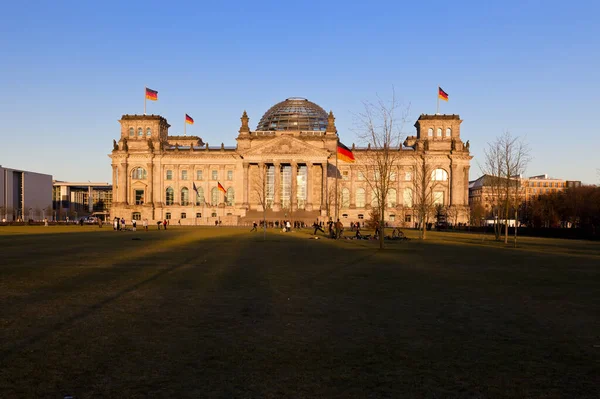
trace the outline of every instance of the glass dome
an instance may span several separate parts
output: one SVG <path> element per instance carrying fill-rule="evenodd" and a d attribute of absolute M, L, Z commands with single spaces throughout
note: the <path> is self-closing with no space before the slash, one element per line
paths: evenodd
<path fill-rule="evenodd" d="M 280 131 L 284 130 L 303 131 L 325 131 L 327 127 L 328 115 L 325 110 L 318 105 L 304 98 L 296 97 L 292 97 L 273 106 L 265 113 L 259 122 L 256 131 Z"/>

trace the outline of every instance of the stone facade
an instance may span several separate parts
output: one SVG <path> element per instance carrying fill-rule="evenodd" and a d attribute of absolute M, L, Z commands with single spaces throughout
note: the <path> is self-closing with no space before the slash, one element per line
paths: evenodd
<path fill-rule="evenodd" d="M 338 172 L 334 169 L 338 137 L 333 114 L 326 116 L 327 128 L 318 130 L 252 131 L 249 127 L 249 117 L 243 112 L 236 147 L 212 146 L 195 136 L 169 136 L 167 119 L 156 115 L 125 115 L 120 119 L 121 131 L 119 141 L 114 141 L 111 155 L 113 172 L 113 202 L 110 217 L 139 218 L 153 221 L 166 219 L 186 225 L 214 224 L 217 219 L 223 224 L 244 224 L 263 218 L 263 203 L 267 203 L 266 218 L 272 220 L 294 219 L 311 223 L 316 219 L 325 220 L 334 214 L 332 193 L 338 176 L 338 195 L 339 215 L 347 223 L 369 218 L 372 197 L 367 183 L 360 172 L 364 167 L 366 148 L 353 148 L 356 163 L 338 162 Z M 422 154 L 428 162 L 445 172 L 438 186 L 440 201 L 460 214 L 458 221 L 466 222 L 468 217 L 468 182 L 470 158 L 468 143 L 464 144 L 460 137 L 460 119 L 458 115 L 421 115 L 415 124 L 418 134 L 407 138 L 399 152 L 399 160 L 393 184 L 393 190 L 385 217 L 394 225 L 413 225 L 412 206 L 406 194 L 412 187 L 410 175 L 415 162 L 415 154 Z M 224 188 L 225 194 L 219 188 L 219 184 Z"/>

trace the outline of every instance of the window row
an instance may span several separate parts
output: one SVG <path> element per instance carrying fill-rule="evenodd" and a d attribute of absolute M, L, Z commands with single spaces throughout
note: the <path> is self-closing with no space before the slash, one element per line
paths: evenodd
<path fill-rule="evenodd" d="M 452 132 L 451 128 L 446 128 L 445 132 L 445 136 L 443 136 L 443 129 L 441 128 L 437 128 L 435 137 L 439 138 L 446 137 L 451 137 Z M 429 128 L 428 131 L 428 137 L 434 137 L 434 130 L 433 128 Z"/>
<path fill-rule="evenodd" d="M 196 170 L 195 180 L 201 181 L 204 180 L 204 175 L 203 170 Z M 211 180 L 215 181 L 219 179 L 219 175 L 218 170 L 211 170 Z M 226 181 L 233 181 L 233 170 L 228 170 L 226 173 Z M 185 170 L 181 170 L 181 180 L 188 180 L 188 170 L 183 169 Z M 173 180 L 173 170 L 166 170 L 166 180 Z"/>
<path fill-rule="evenodd" d="M 140 128 L 137 129 L 137 137 L 139 138 L 144 137 L 144 129 L 140 127 Z M 136 137 L 136 132 L 134 128 L 132 127 L 130 128 L 129 129 L 129 137 L 132 138 Z M 152 131 L 151 133 L 151 128 L 147 127 L 145 131 L 146 137 L 151 137 Z"/>
<path fill-rule="evenodd" d="M 216 206 L 221 203 L 224 203 L 228 206 L 234 206 L 235 202 L 235 190 L 231 187 L 226 190 L 226 194 L 223 194 L 216 186 L 210 190 L 210 200 L 209 205 Z M 184 206 L 188 206 L 192 204 L 190 201 L 190 191 L 186 186 L 180 190 L 180 205 Z M 174 205 L 175 201 L 175 192 L 173 188 L 170 187 L 166 189 L 165 196 L 165 205 Z M 199 206 L 207 203 L 205 200 L 204 189 L 199 187 L 196 192 L 195 205 Z"/>
<path fill-rule="evenodd" d="M 363 188 L 358 188 L 355 193 L 355 206 L 358 208 L 363 208 L 367 205 L 366 190 Z M 394 189 L 390 189 L 386 197 L 386 208 L 392 208 L 397 206 L 397 191 Z M 405 207 L 413 207 L 413 190 L 410 188 L 405 188 L 403 192 L 403 203 Z M 341 208 L 350 208 L 350 190 L 347 188 L 343 188 L 341 192 Z M 433 191 L 433 203 L 436 205 L 444 205 L 444 197 L 445 199 L 444 191 Z M 379 196 L 377 190 L 372 190 L 370 204 L 371 207 L 377 207 L 379 203 Z"/>
<path fill-rule="evenodd" d="M 431 172 L 432 173 L 431 178 L 434 181 L 448 181 L 448 173 L 444 169 L 438 168 Z M 405 181 L 411 181 L 413 177 L 413 171 L 405 171 L 403 176 Z M 363 181 L 367 180 L 364 171 L 357 171 L 357 181 Z M 350 179 L 350 175 L 348 170 L 341 171 L 342 180 L 349 181 Z M 380 181 L 380 173 L 377 171 L 373 171 L 373 181 Z M 390 181 L 397 181 L 397 173 L 394 171 L 390 173 Z"/>

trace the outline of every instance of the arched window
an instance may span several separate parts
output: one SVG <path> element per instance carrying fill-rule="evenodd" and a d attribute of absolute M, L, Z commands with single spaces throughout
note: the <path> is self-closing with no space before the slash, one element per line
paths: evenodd
<path fill-rule="evenodd" d="M 174 192 L 173 188 L 170 187 L 166 189 L 166 199 L 165 201 L 166 205 L 173 205 L 174 201 Z"/>
<path fill-rule="evenodd" d="M 166 180 L 172 180 L 173 178 L 173 171 L 171 170 L 167 170 L 166 173 Z"/>
<path fill-rule="evenodd" d="M 204 203 L 204 191 L 202 187 L 197 187 L 196 204 L 196 205 L 200 205 Z"/>
<path fill-rule="evenodd" d="M 129 130 L 129 137 L 133 137 L 131 138 L 135 137 L 135 132 L 133 127 L 132 126 Z"/>
<path fill-rule="evenodd" d="M 140 128 L 138 128 L 138 137 L 143 137 L 143 130 L 140 126 Z"/>
<path fill-rule="evenodd" d="M 215 206 L 218 205 L 219 201 L 219 190 L 217 187 L 213 187 L 211 191 L 211 205 Z"/>
<path fill-rule="evenodd" d="M 181 205 L 185 206 L 189 205 L 189 192 L 188 188 L 185 187 L 181 189 Z"/>
<path fill-rule="evenodd" d="M 447 128 L 446 131 L 446 137 L 451 137 L 452 130 L 450 129 L 452 128 Z"/>
<path fill-rule="evenodd" d="M 146 170 L 140 167 L 139 167 L 132 169 L 132 179 L 138 179 L 138 180 L 147 178 L 147 174 Z"/>
<path fill-rule="evenodd" d="M 233 188 L 231 187 L 227 189 L 226 197 L 227 201 L 227 206 L 233 206 L 235 202 L 235 193 Z"/>
<path fill-rule="evenodd" d="M 433 128 L 429 128 L 428 131 L 428 137 L 433 137 Z"/>
<path fill-rule="evenodd" d="M 390 208 L 396 207 L 397 203 L 396 196 L 397 198 L 397 193 L 395 189 L 390 189 L 388 190 L 387 199 L 387 207 Z"/>
<path fill-rule="evenodd" d="M 439 169 L 439 168 L 432 171 L 431 177 L 432 181 L 447 181 L 448 179 L 448 173 L 443 169 Z"/>
<path fill-rule="evenodd" d="M 364 208 L 365 204 L 365 189 L 363 188 L 358 188 L 356 191 L 355 196 L 356 196 L 355 200 L 356 206 L 360 208 Z"/>
<path fill-rule="evenodd" d="M 350 192 L 348 188 L 344 188 L 342 189 L 341 206 L 343 208 L 349 208 L 350 206 Z"/>
<path fill-rule="evenodd" d="M 146 130 L 146 136 L 149 137 L 151 136 L 151 128 L 148 127 Z"/>
<path fill-rule="evenodd" d="M 442 136 L 442 128 L 438 128 L 437 131 L 437 137 L 441 138 Z"/>

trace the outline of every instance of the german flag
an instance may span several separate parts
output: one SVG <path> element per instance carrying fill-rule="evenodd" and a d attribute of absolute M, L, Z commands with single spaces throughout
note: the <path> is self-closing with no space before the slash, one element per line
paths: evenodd
<path fill-rule="evenodd" d="M 194 121 L 192 117 L 190 117 L 187 113 L 185 116 L 185 123 L 192 125 L 194 124 Z"/>
<path fill-rule="evenodd" d="M 337 149 L 337 155 L 338 159 L 340 159 L 346 162 L 351 162 L 349 163 L 355 162 L 355 158 L 352 151 L 340 142 L 338 140 Z"/>
<path fill-rule="evenodd" d="M 448 94 L 440 87 L 438 87 L 438 98 L 443 100 L 447 102 L 448 100 Z"/>
<path fill-rule="evenodd" d="M 218 182 L 218 189 L 224 193 L 226 194 L 226 190 L 225 189 L 221 184 L 222 183 Z"/>
<path fill-rule="evenodd" d="M 146 99 L 153 101 L 157 101 L 158 97 L 158 91 L 152 90 L 153 89 L 146 88 L 146 95 L 145 93 Z"/>

